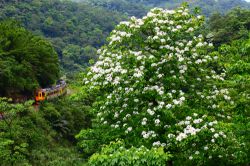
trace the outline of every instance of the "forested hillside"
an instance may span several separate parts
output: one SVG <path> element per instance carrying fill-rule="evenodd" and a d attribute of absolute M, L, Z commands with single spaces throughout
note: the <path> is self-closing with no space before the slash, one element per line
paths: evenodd
<path fill-rule="evenodd" d="M 64 1 L 56 0 L 52 1 L 48 0 L 43 1 L 35 0 L 28 0 L 24 1 L 0 1 L 0 20 L 9 19 L 13 19 L 18 21 L 28 29 L 34 32 L 35 34 L 44 36 L 51 41 L 59 56 L 60 57 L 62 66 L 68 71 L 78 70 L 84 68 L 90 59 L 95 58 L 96 48 L 98 48 L 105 43 L 106 37 L 118 22 L 124 19 L 122 14 L 106 10 L 99 7 L 94 7 L 87 4 L 79 4 L 68 1 Z"/>
<path fill-rule="evenodd" d="M 141 14 L 143 14 L 142 10 L 144 7 L 147 11 L 150 7 L 156 7 L 171 8 L 171 9 L 175 8 L 179 6 L 184 2 L 188 2 L 191 7 L 194 8 L 196 7 L 201 8 L 202 13 L 207 16 L 209 16 L 215 12 L 224 13 L 228 11 L 233 8 L 239 7 L 249 9 L 250 7 L 250 3 L 245 1 L 246 0 L 188 0 L 190 1 L 182 0 L 77 0 L 75 1 L 82 2 L 87 2 L 95 6 L 101 6 L 105 8 L 107 8 L 111 10 L 115 10 L 127 13 L 130 15 L 141 16 Z M 142 6 L 140 10 L 135 10 L 133 9 L 138 9 L 138 6 Z"/>
<path fill-rule="evenodd" d="M 216 12 L 221 13 L 226 13 L 230 10 L 234 8 L 239 7 L 243 8 L 250 9 L 250 3 L 245 1 L 246 0 L 190 0 L 188 2 L 192 8 L 197 7 L 201 8 L 202 13 L 207 16 L 209 16 L 214 13 Z M 173 8 L 177 7 L 179 4 L 185 2 L 185 0 L 169 0 L 166 2 L 166 6 Z"/>
<path fill-rule="evenodd" d="M 104 166 L 193 166 L 197 165 L 214 166 L 248 166 L 250 162 L 250 137 L 249 133 L 250 123 L 250 16 L 249 3 L 239 0 L 190 0 L 180 6 L 183 0 L 76 0 L 80 2 L 66 0 L 2 0 L 0 4 L 0 166 Z M 63 88 L 54 82 L 63 82 Z M 202 8 L 193 10 L 197 5 Z M 16 100 L 19 96 L 23 100 Z M 44 98 L 37 101 L 37 97 Z"/>
<path fill-rule="evenodd" d="M 96 59 L 96 50 L 105 43 L 105 39 L 114 27 L 119 21 L 128 19 L 128 16 L 133 16 L 142 17 L 153 6 L 160 6 L 170 8 L 174 8 L 178 6 L 183 2 L 182 0 L 176 1 L 154 1 L 114 0 L 79 0 L 83 3 L 77 3 L 69 1 L 58 1 L 60 0 L 50 1 L 29 0 L 25 1 L 2 1 L 0 4 L 0 20 L 11 18 L 18 21 L 29 30 L 33 31 L 35 34 L 44 36 L 51 41 L 60 58 L 61 65 L 66 72 L 82 70 L 87 66 L 90 59 Z M 219 12 L 224 13 L 234 7 L 240 6 L 244 8 L 249 8 L 250 4 L 242 0 L 222 0 L 218 1 L 210 0 L 204 0 L 200 1 L 190 1 L 189 3 L 191 7 L 201 7 L 201 11 L 206 15 L 210 15 L 216 11 Z"/>

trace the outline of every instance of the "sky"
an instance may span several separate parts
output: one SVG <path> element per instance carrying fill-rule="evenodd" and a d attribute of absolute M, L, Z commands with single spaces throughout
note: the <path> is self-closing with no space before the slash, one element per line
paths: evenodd
<path fill-rule="evenodd" d="M 244 1 L 250 2 L 250 0 L 246 0 Z"/>

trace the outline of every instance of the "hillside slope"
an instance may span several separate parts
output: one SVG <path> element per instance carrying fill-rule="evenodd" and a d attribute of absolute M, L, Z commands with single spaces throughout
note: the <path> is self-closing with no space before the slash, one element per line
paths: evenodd
<path fill-rule="evenodd" d="M 61 63 L 67 71 L 73 71 L 78 70 L 87 65 L 89 59 L 94 58 L 96 49 L 103 45 L 107 36 L 116 24 L 125 18 L 120 13 L 109 11 L 100 7 L 94 7 L 88 4 L 78 3 L 68 1 L 52 0 L 54 1 L 46 0 L 26 0 L 22 1 L 0 1 L 0 20 L 13 19 L 22 23 L 27 29 L 32 31 L 36 34 L 44 36 L 51 41 L 61 59 Z"/>
<path fill-rule="evenodd" d="M 101 6 L 110 10 L 116 10 L 120 12 L 124 12 L 129 14 L 130 15 L 140 16 L 144 13 L 142 12 L 135 12 L 134 9 L 137 9 L 139 5 L 140 6 L 146 10 L 153 7 L 174 8 L 181 5 L 182 3 L 186 2 L 193 8 L 197 7 L 201 9 L 202 13 L 206 15 L 206 16 L 210 16 L 211 14 L 216 12 L 225 13 L 233 8 L 237 7 L 246 8 L 250 9 L 250 3 L 245 1 L 246 0 L 76 0 L 74 1 L 88 3 L 95 6 Z"/>

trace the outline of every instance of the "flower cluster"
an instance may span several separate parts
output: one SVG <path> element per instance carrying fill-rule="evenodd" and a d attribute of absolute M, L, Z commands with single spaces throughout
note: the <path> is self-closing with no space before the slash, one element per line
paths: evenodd
<path fill-rule="evenodd" d="M 184 139 L 188 138 L 189 136 L 193 136 L 204 130 L 210 131 L 212 137 L 211 142 L 213 142 L 214 144 L 215 140 L 213 140 L 219 137 L 219 136 L 223 136 L 223 138 L 226 138 L 226 135 L 221 131 L 216 132 L 216 131 L 213 126 L 217 124 L 219 122 L 215 120 L 211 122 L 207 119 L 207 115 L 203 115 L 202 117 L 198 117 L 198 115 L 197 113 L 193 113 L 193 116 L 188 116 L 183 120 L 177 123 L 175 126 L 178 126 L 176 127 L 182 130 L 176 130 L 176 133 L 178 134 L 168 134 L 168 138 L 172 139 L 170 138 L 176 139 L 176 141 L 181 141 Z"/>

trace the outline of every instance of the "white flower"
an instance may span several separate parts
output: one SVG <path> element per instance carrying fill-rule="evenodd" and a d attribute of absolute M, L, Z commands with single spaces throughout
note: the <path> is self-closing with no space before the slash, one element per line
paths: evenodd
<path fill-rule="evenodd" d="M 180 62 L 184 61 L 184 59 L 185 58 L 181 57 L 177 60 Z"/>
<path fill-rule="evenodd" d="M 198 151 L 195 152 L 196 156 L 197 155 L 201 153 Z"/>
<path fill-rule="evenodd" d="M 204 120 L 200 119 L 195 119 L 193 122 L 196 124 L 198 124 Z"/>
<path fill-rule="evenodd" d="M 195 46 L 198 47 L 202 47 L 203 45 L 204 44 L 200 42 Z"/>
<path fill-rule="evenodd" d="M 147 110 L 147 111 L 151 116 L 155 114 L 155 112 L 150 109 Z"/>
<path fill-rule="evenodd" d="M 176 27 L 177 29 L 181 29 L 183 27 L 181 25 L 177 25 Z"/>
<path fill-rule="evenodd" d="M 154 36 L 153 39 L 154 40 L 156 40 L 160 38 L 158 36 Z"/>
<path fill-rule="evenodd" d="M 132 131 L 132 127 L 130 127 L 126 129 L 128 130 L 126 131 L 130 131 L 128 132 Z"/>
<path fill-rule="evenodd" d="M 191 156 L 190 155 L 189 160 L 192 160 L 194 158 Z"/>
<path fill-rule="evenodd" d="M 159 125 L 160 121 L 159 119 L 156 119 L 155 122 L 156 125 Z"/>
<path fill-rule="evenodd" d="M 180 99 L 182 101 L 186 100 L 184 99 L 186 98 L 182 96 Z"/>
<path fill-rule="evenodd" d="M 165 43 L 167 41 L 164 39 L 159 40 L 162 42 L 160 43 Z"/>
<path fill-rule="evenodd" d="M 215 138 L 218 138 L 219 136 L 218 132 L 217 134 L 216 132 L 214 135 Z"/>
<path fill-rule="evenodd" d="M 180 133 L 176 138 L 177 141 L 180 141 L 188 137 L 187 136 L 185 133 Z"/>
<path fill-rule="evenodd" d="M 203 17 L 200 15 L 198 15 L 197 18 L 200 19 Z"/>
<path fill-rule="evenodd" d="M 116 112 L 114 116 L 116 118 L 120 117 L 119 116 L 119 113 Z"/>
<path fill-rule="evenodd" d="M 144 131 L 140 134 L 142 134 L 143 138 L 147 138 L 145 139 L 149 138 L 150 135 L 148 135 L 150 134 Z"/>
<path fill-rule="evenodd" d="M 167 104 L 166 107 L 168 109 L 169 109 L 173 106 L 171 104 Z"/>
<path fill-rule="evenodd" d="M 156 141 L 158 142 L 154 142 L 153 145 L 154 146 L 160 146 L 161 145 L 160 141 Z"/>
<path fill-rule="evenodd" d="M 164 75 L 160 74 L 156 77 L 161 78 L 162 78 L 162 76 Z"/>
<path fill-rule="evenodd" d="M 180 101 L 174 99 L 173 102 L 175 105 L 181 104 L 180 103 Z"/>
<path fill-rule="evenodd" d="M 180 73 L 181 74 L 185 73 L 185 70 L 181 70 L 179 71 Z"/>
<path fill-rule="evenodd" d="M 195 29 L 191 27 L 186 31 L 191 32 L 195 31 L 193 30 Z"/>
<path fill-rule="evenodd" d="M 172 21 L 173 20 L 169 21 L 169 24 L 173 25 L 175 23 Z"/>
<path fill-rule="evenodd" d="M 134 99 L 134 103 L 135 101 L 136 103 L 140 101 L 138 99 Z"/>

